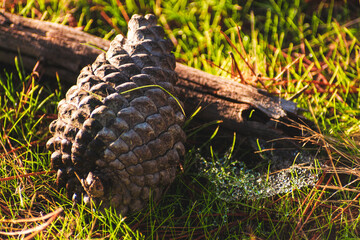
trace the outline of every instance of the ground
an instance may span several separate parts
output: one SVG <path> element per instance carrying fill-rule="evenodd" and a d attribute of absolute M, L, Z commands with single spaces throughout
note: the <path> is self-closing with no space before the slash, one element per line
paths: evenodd
<path fill-rule="evenodd" d="M 188 140 L 194 148 L 188 147 L 187 154 L 179 169 L 179 174 L 160 202 L 151 202 L 149 207 L 141 213 L 123 217 L 110 210 L 102 213 L 80 204 L 73 206 L 63 189 L 57 190 L 54 184 L 55 175 L 50 166 L 49 154 L 44 146 L 49 136 L 47 126 L 56 116 L 56 103 L 64 97 L 65 89 L 60 78 L 55 88 L 38 83 L 37 75 L 22 69 L 21 56 L 14 60 L 14 68 L 1 68 L 0 97 L 0 134 L 1 194 L 0 201 L 1 235 L 35 234 L 36 239 L 53 238 L 80 238 L 195 239 L 276 239 L 321 238 L 330 239 L 334 237 L 345 238 L 357 237 L 359 229 L 359 123 L 360 37 L 358 13 L 360 9 L 358 1 L 268 1 L 242 1 L 235 3 L 223 0 L 203 1 L 197 0 L 163 1 L 149 2 L 129 0 L 123 1 L 66 1 L 41 0 L 35 1 L 3 1 L 2 10 L 28 17 L 66 24 L 109 40 L 119 33 L 126 33 L 126 22 L 132 14 L 155 13 L 175 47 L 174 53 L 178 61 L 213 74 L 256 86 L 286 99 L 294 98 L 300 108 L 305 109 L 304 116 L 316 124 L 301 141 L 312 143 L 312 148 L 305 151 L 315 152 L 316 160 L 327 165 L 316 165 L 311 169 L 319 174 L 315 185 L 264 198 L 238 198 L 227 201 L 220 197 L 218 185 L 226 173 L 230 176 L 226 181 L 234 179 L 231 168 L 231 162 L 241 162 L 250 150 L 243 149 L 236 140 L 233 149 L 232 138 L 221 150 L 215 147 L 216 136 L 209 140 L 217 126 L 209 127 L 210 136 L 206 139 L 194 133 L 197 129 L 187 128 Z M 223 167 L 214 174 L 209 174 L 209 169 L 200 168 L 198 162 L 223 162 L 230 164 L 229 168 Z M 232 155 L 222 149 L 232 149 L 237 153 Z M 240 180 L 242 175 L 236 171 L 235 180 Z"/>

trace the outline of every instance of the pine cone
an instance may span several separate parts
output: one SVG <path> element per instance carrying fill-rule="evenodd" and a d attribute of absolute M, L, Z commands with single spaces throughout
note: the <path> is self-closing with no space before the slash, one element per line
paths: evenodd
<path fill-rule="evenodd" d="M 156 24 L 155 15 L 140 16 L 135 14 L 129 22 L 128 38 L 119 35 L 111 42 L 109 50 L 105 53 L 100 54 L 93 64 L 82 69 L 76 84 L 69 89 L 65 98 L 58 103 L 58 119 L 52 122 L 49 128 L 53 136 L 46 145 L 52 153 L 51 158 L 52 168 L 57 169 L 57 183 L 59 187 L 66 187 L 68 195 L 78 202 L 82 195 L 84 202 L 102 203 L 101 208 L 113 207 L 121 214 L 137 211 L 146 206 L 151 195 L 156 200 L 160 198 L 164 189 L 174 180 L 180 157 L 184 155 L 185 134 L 181 127 L 184 121 L 184 116 L 178 102 L 168 93 L 175 94 L 174 85 L 177 80 L 177 75 L 174 70 L 175 66 L 175 59 L 171 52 L 173 45 L 169 40 L 164 40 L 164 30 Z"/>

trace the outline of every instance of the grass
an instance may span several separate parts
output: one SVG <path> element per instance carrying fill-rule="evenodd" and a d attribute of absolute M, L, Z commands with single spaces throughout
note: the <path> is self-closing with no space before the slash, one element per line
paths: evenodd
<path fill-rule="evenodd" d="M 202 158 L 209 162 L 229 156 L 210 144 L 198 141 L 199 133 L 193 134 L 194 130 L 187 130 L 190 137 L 187 141 L 196 143 L 203 149 L 189 148 L 178 176 L 165 195 L 159 202 L 150 202 L 149 207 L 142 212 L 125 217 L 119 216 L 111 211 L 103 212 L 95 211 L 81 204 L 73 206 L 63 190 L 56 190 L 54 185 L 55 175 L 50 166 L 49 155 L 44 146 L 49 136 L 47 126 L 56 116 L 56 104 L 64 95 L 60 79 L 55 90 L 41 81 L 38 77 L 36 66 L 32 72 L 26 72 L 22 67 L 20 57 L 14 60 L 15 69 L 1 69 L 0 90 L 0 165 L 0 234 L 11 234 L 30 237 L 31 233 L 24 234 L 27 229 L 32 229 L 36 239 L 52 238 L 161 239 L 288 239 L 309 238 L 313 239 L 352 238 L 359 236 L 359 182 L 360 136 L 359 132 L 360 26 L 357 14 L 360 8 L 357 1 L 274 1 L 246 1 L 235 4 L 224 0 L 202 1 L 174 0 L 146 3 L 140 0 L 112 1 L 63 1 L 41 0 L 37 1 L 4 1 L 2 8 L 20 15 L 69 25 L 111 40 L 117 33 L 126 33 L 126 20 L 134 13 L 155 13 L 168 36 L 175 44 L 174 53 L 178 61 L 213 74 L 227 77 L 262 88 L 285 99 L 294 98 L 300 107 L 306 109 L 305 116 L 316 123 L 317 131 L 309 130 L 309 136 L 300 141 L 314 143 L 319 163 L 326 163 L 319 168 L 319 179 L 314 187 L 306 187 L 270 197 L 258 199 L 240 198 L 229 202 L 219 198 L 214 180 L 218 180 L 217 175 L 207 175 L 202 173 L 197 164 Z M 232 161 L 244 159 L 248 156 L 237 139 Z M 45 219 L 35 219 L 45 215 Z M 228 172 L 224 164 L 223 171 Z"/>

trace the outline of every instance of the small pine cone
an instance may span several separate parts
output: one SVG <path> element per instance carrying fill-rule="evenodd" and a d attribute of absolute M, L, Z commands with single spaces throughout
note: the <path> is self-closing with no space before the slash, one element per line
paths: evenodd
<path fill-rule="evenodd" d="M 159 199 L 164 189 L 174 180 L 180 157 L 184 155 L 185 134 L 180 126 L 184 123 L 184 116 L 178 103 L 168 92 L 175 94 L 174 85 L 177 80 L 175 70 L 175 59 L 171 52 L 173 46 L 170 41 L 164 39 L 164 30 L 156 24 L 155 15 L 140 16 L 135 14 L 129 22 L 128 38 L 119 35 L 111 42 L 109 50 L 105 53 L 100 54 L 93 64 L 82 69 L 76 84 L 69 89 L 65 97 L 58 105 L 58 119 L 52 122 L 49 128 L 53 136 L 46 145 L 52 153 L 51 158 L 52 168 L 57 169 L 57 183 L 59 187 L 66 187 L 68 196 L 78 201 L 81 196 L 85 202 L 93 201 L 96 205 L 102 201 L 102 208 L 112 207 L 122 214 L 139 210 L 147 204 L 151 195 L 155 200 Z"/>

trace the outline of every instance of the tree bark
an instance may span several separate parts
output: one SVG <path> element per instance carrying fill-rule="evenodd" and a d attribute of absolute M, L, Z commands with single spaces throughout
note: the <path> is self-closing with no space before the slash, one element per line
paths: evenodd
<path fill-rule="evenodd" d="M 283 120 L 290 116 L 295 119 L 298 117 L 298 109 L 295 103 L 276 97 L 272 96 L 265 91 L 206 73 L 202 71 L 177 63 L 176 70 L 179 77 L 178 86 L 181 93 L 179 97 L 184 103 L 187 115 L 191 114 L 197 106 L 202 106 L 202 110 L 197 116 L 207 121 L 222 120 L 225 128 L 237 131 L 241 134 L 269 138 L 283 137 L 288 134 L 279 128 L 275 128 L 276 124 L 268 124 L 274 119 Z M 44 76 L 54 77 L 57 72 L 61 80 L 72 84 L 76 84 L 76 79 L 81 69 L 88 64 L 92 63 L 101 51 L 100 49 L 107 50 L 111 42 L 63 25 L 25 18 L 7 13 L 0 13 L 0 62 L 7 64 L 12 64 L 15 56 L 20 54 L 25 68 L 30 69 L 39 61 Z M 248 119 L 251 110 L 256 110 L 257 117 Z"/>

